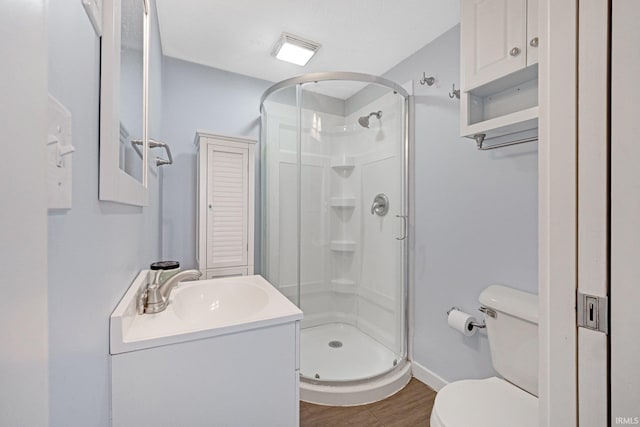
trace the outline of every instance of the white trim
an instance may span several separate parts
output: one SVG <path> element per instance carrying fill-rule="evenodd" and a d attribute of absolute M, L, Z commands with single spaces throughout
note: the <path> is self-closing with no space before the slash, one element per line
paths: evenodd
<path fill-rule="evenodd" d="M 257 141 L 255 138 L 216 133 L 209 131 L 201 129 L 196 129 L 196 135 L 194 141 L 194 146 L 199 147 L 200 142 L 200 138 L 208 138 L 220 140 L 219 143 L 223 143 L 224 141 L 239 142 L 256 145 Z M 236 146 L 235 144 L 230 146 Z"/>
<path fill-rule="evenodd" d="M 412 371 L 413 377 L 426 385 L 437 392 L 438 392 L 449 383 L 437 374 L 415 361 L 411 361 Z"/>
<path fill-rule="evenodd" d="M 640 31 L 637 23 L 640 16 L 638 0 L 617 0 L 612 3 L 611 126 L 611 233 L 610 344 L 610 380 L 611 426 L 625 424 L 621 419 L 640 417 L 640 367 L 637 362 L 640 346 L 637 321 L 640 290 L 638 283 L 640 268 L 638 261 L 640 254 L 640 202 L 638 158 L 640 158 L 640 147 L 637 140 L 640 129 L 640 107 L 637 100 L 640 95 L 640 52 L 637 47 Z"/>
<path fill-rule="evenodd" d="M 540 427 L 565 426 L 577 426 L 577 405 L 576 314 L 575 309 L 577 281 L 576 227 L 577 147 L 576 111 L 577 89 L 577 0 L 559 1 L 543 0 L 540 5 L 539 110 L 539 247 L 539 377 L 539 423 Z"/>
<path fill-rule="evenodd" d="M 138 181 L 119 167 L 120 133 L 120 87 L 121 59 L 120 55 L 121 43 L 120 25 L 121 21 L 121 0 L 106 0 L 103 4 L 103 19 L 101 56 L 100 99 L 99 200 L 139 206 L 148 206 L 147 176 L 148 152 L 147 127 L 148 99 L 147 95 L 148 83 L 148 60 L 149 32 L 148 13 L 145 13 L 143 26 L 144 36 L 143 71 L 143 112 L 142 135 L 135 137 L 141 137 L 143 141 L 142 154 L 142 182 Z"/>
<path fill-rule="evenodd" d="M 415 276 L 415 230 L 416 228 L 415 203 L 415 98 L 412 94 L 407 100 L 408 142 L 408 163 L 407 186 L 406 193 L 408 209 L 408 244 L 407 253 L 408 273 L 407 293 L 405 301 L 407 306 L 405 307 L 407 323 L 406 327 L 407 351 L 407 358 L 413 361 L 413 349 L 415 325 L 415 304 L 414 300 L 416 283 Z"/>

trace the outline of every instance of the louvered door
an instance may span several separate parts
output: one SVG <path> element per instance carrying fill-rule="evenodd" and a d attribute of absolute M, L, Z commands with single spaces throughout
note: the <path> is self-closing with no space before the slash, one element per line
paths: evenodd
<path fill-rule="evenodd" d="M 198 268 L 206 278 L 215 278 L 242 275 L 252 275 L 254 266 L 254 208 L 255 186 L 255 140 L 246 138 L 221 135 L 200 131 L 196 135 L 195 143 L 198 148 L 198 230 L 196 248 Z"/>
<path fill-rule="evenodd" d="M 247 266 L 248 250 L 248 148 L 238 148 L 212 144 L 208 146 L 207 177 L 207 268 L 216 268 L 240 266 Z"/>

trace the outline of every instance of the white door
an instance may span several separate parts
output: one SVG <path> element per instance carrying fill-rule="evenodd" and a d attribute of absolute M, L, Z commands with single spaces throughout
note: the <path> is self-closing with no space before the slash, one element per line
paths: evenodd
<path fill-rule="evenodd" d="M 463 75 L 462 90 L 467 91 L 525 67 L 526 63 L 527 38 L 527 0 L 462 0 L 461 5 L 461 64 Z"/>
<path fill-rule="evenodd" d="M 207 269 L 214 268 L 240 266 L 246 266 L 248 257 L 248 149 L 231 147 L 211 144 L 208 148 L 207 197 Z"/>
<path fill-rule="evenodd" d="M 578 309 L 578 418 L 580 427 L 607 427 L 608 409 L 608 372 L 607 359 L 608 337 L 606 329 L 606 298 L 608 294 L 609 234 L 608 228 L 609 174 L 608 160 L 609 140 L 608 111 L 609 105 L 609 11 L 608 2 L 597 0 L 580 0 L 578 11 L 579 22 L 578 29 L 578 299 L 577 303 Z M 584 322 L 581 316 L 587 316 Z"/>
<path fill-rule="evenodd" d="M 636 0 L 614 0 L 612 15 L 611 146 L 611 309 L 611 346 L 610 350 L 611 380 L 611 425 L 640 425 L 640 322 L 638 307 L 640 303 L 640 106 L 640 25 L 640 3 Z"/>

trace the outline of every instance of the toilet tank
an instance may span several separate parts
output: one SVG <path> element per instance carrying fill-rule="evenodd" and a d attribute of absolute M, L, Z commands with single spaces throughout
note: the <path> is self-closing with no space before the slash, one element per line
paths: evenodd
<path fill-rule="evenodd" d="M 506 380 L 534 395 L 538 396 L 538 296 L 501 285 L 491 285 L 480 294 L 479 300 L 483 307 L 490 309 L 485 313 L 485 317 L 493 367 Z"/>

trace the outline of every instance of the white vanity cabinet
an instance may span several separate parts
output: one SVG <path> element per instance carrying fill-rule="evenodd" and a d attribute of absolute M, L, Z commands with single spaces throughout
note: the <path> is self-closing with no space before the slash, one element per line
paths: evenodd
<path fill-rule="evenodd" d="M 538 115 L 538 47 L 539 43 L 538 22 L 538 0 L 461 0 L 461 125 L 460 130 L 461 136 L 472 137 L 482 135 L 497 142 L 507 142 L 511 140 L 535 139 L 537 135 Z"/>
<path fill-rule="evenodd" d="M 263 426 L 294 427 L 299 425 L 300 323 L 303 312 L 260 275 L 184 282 L 172 291 L 170 302 L 164 311 L 153 314 L 137 314 L 138 293 L 149 281 L 150 270 L 144 270 L 137 276 L 110 317 L 111 390 L 111 418 L 113 427 L 160 427 Z"/>
<path fill-rule="evenodd" d="M 254 230 L 255 140 L 244 138 L 218 135 L 198 130 L 195 141 L 198 151 L 198 205 L 197 256 L 198 268 L 206 278 L 253 275 L 254 262 Z"/>
<path fill-rule="evenodd" d="M 193 427 L 226 426 L 271 426 L 294 427 L 299 425 L 299 371 L 297 367 L 297 337 L 299 321 L 210 338 L 112 355 L 112 427 L 160 426 L 165 427 L 186 426 Z"/>

